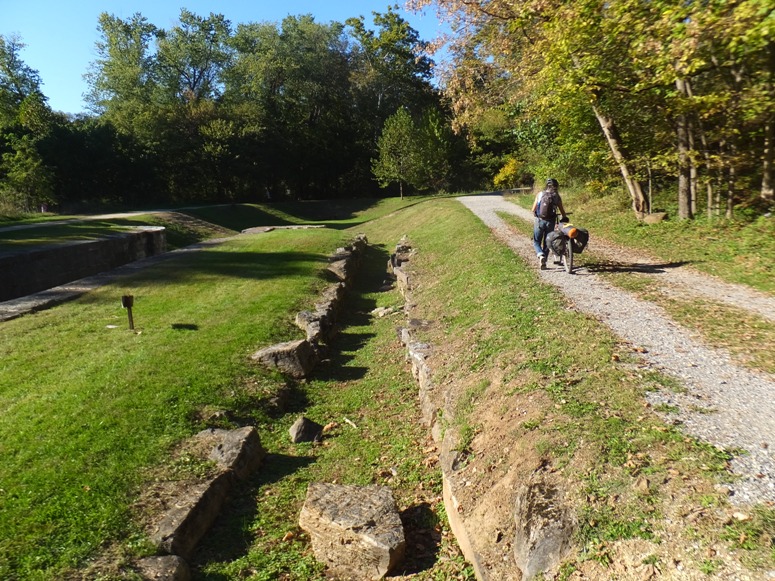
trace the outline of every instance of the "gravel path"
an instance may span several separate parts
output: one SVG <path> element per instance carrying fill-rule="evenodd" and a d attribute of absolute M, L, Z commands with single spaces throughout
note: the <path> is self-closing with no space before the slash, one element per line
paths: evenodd
<path fill-rule="evenodd" d="M 746 452 L 734 456 L 731 469 L 739 477 L 732 486 L 731 500 L 737 504 L 775 501 L 775 377 L 737 366 L 725 351 L 706 345 L 692 332 L 673 321 L 662 308 L 611 286 L 582 266 L 571 277 L 560 267 L 552 267 L 539 273 L 544 282 L 554 285 L 563 292 L 577 309 L 602 321 L 620 337 L 643 351 L 644 364 L 678 379 L 688 390 L 684 395 L 663 390 L 648 393 L 651 404 L 665 403 L 679 408 L 679 413 L 670 415 L 669 419 L 678 421 L 686 433 L 723 449 Z M 730 285 L 681 267 L 671 268 L 654 268 L 656 263 L 597 241 L 592 232 L 590 246 L 596 253 L 635 265 L 647 265 L 669 284 L 701 292 L 711 298 L 753 311 L 764 318 L 775 320 L 775 299 L 738 285 Z M 532 222 L 531 212 L 503 199 L 501 195 L 484 194 L 457 198 L 493 230 L 494 234 L 537 269 L 537 262 L 531 240 L 526 236 L 515 234 L 495 212 L 514 214 Z"/>

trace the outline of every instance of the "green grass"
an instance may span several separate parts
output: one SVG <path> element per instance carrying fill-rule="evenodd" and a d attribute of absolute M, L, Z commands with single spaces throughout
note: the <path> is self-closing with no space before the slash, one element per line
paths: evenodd
<path fill-rule="evenodd" d="M 165 227 L 168 249 L 177 249 L 210 238 L 236 233 L 249 228 L 263 226 L 323 225 L 329 228 L 342 229 L 355 226 L 421 202 L 427 197 L 408 197 L 403 200 L 396 198 L 311 201 L 301 202 L 281 202 L 270 204 L 232 204 L 180 209 L 175 212 L 203 220 L 202 224 L 186 224 L 171 218 L 165 213 L 138 214 L 124 218 L 92 219 L 87 216 L 84 221 L 65 224 L 46 224 L 61 218 L 53 215 L 26 220 L 0 220 L 0 227 L 24 224 L 31 227 L 18 230 L 0 231 L 0 252 L 20 251 L 55 243 L 59 244 L 76 241 L 93 240 L 127 231 L 132 227 L 148 225 Z M 218 226 L 208 228 L 206 224 Z"/>
<path fill-rule="evenodd" d="M 270 454 L 254 484 L 245 491 L 215 532 L 201 545 L 200 558 L 193 564 L 205 579 L 287 579 L 291 580 L 326 579 L 325 574 L 312 558 L 306 534 L 296 524 L 308 483 L 318 481 L 365 485 L 374 483 L 391 487 L 411 539 L 420 541 L 446 558 L 436 563 L 431 554 L 419 555 L 414 550 L 404 567 L 418 579 L 474 579 L 473 574 L 461 559 L 447 529 L 443 506 L 440 501 L 441 487 L 439 473 L 424 463 L 428 436 L 418 422 L 415 406 L 416 384 L 406 370 L 400 346 L 395 341 L 396 318 L 373 319 L 367 314 L 379 306 L 399 306 L 401 301 L 395 293 L 377 292 L 383 283 L 388 255 L 397 238 L 394 219 L 389 224 L 371 223 L 366 230 L 371 242 L 354 290 L 348 297 L 342 331 L 336 340 L 330 364 L 318 369 L 310 381 L 297 387 L 298 397 L 306 403 L 261 426 L 261 437 Z M 321 445 L 290 444 L 286 431 L 301 413 L 320 424 L 336 423 Z M 232 548 L 235 544 L 246 547 L 236 555 Z M 440 538 L 430 539 L 431 531 L 439 531 Z"/>
<path fill-rule="evenodd" d="M 532 438 L 539 454 L 557 470 L 566 470 L 569 483 L 596 474 L 610 494 L 598 498 L 576 497 L 582 509 L 591 515 L 579 540 L 587 552 L 605 558 L 606 546 L 627 538 L 658 539 L 662 530 L 662 511 L 678 502 L 690 507 L 694 501 L 683 492 L 681 483 L 667 484 L 666 474 L 677 471 L 712 496 L 714 483 L 725 478 L 729 456 L 686 437 L 643 407 L 643 393 L 657 384 L 672 386 L 672 380 L 655 374 L 641 375 L 613 356 L 622 350 L 616 337 L 598 322 L 566 308 L 565 300 L 552 288 L 539 282 L 534 269 L 492 238 L 485 227 L 454 201 L 438 201 L 408 210 L 401 215 L 401 233 L 406 233 L 418 251 L 410 266 L 422 273 L 412 299 L 419 305 L 412 316 L 436 322 L 421 338 L 435 345 L 454 346 L 454 355 L 434 369 L 435 381 L 446 386 L 459 385 L 460 393 L 455 409 L 461 417 L 445 418 L 449 424 L 463 426 L 461 442 L 473 458 L 487 465 L 486 451 L 476 448 L 477 414 L 492 401 L 502 402 L 504 391 L 513 397 L 513 407 L 525 405 L 532 391 L 547 395 L 551 404 L 541 409 L 542 421 L 523 423 L 513 438 Z M 647 492 L 637 492 L 637 479 L 647 474 L 652 481 Z M 716 521 L 701 532 L 712 536 L 721 524 Z M 620 499 L 612 505 L 607 504 L 611 494 Z M 488 381 L 494 374 L 502 378 L 500 382 Z"/>
<path fill-rule="evenodd" d="M 77 241 L 94 240 L 127 232 L 128 227 L 108 222 L 83 222 L 83 223 L 49 226 L 40 226 L 26 229 L 0 232 L 0 252 L 25 250 L 34 247 L 55 243 L 59 244 Z"/>
<path fill-rule="evenodd" d="M 235 232 L 212 226 L 183 224 L 179 221 L 174 221 L 162 215 L 153 215 L 149 214 L 117 219 L 87 221 L 56 225 L 41 225 L 20 230 L 0 231 L 0 252 L 12 253 L 40 248 L 53 244 L 63 244 L 81 241 L 96 240 L 129 232 L 138 227 L 147 226 L 164 226 L 168 251 L 178 249 L 211 238 L 237 234 Z"/>
<path fill-rule="evenodd" d="M 323 282 L 316 278 L 329 252 L 342 242 L 342 234 L 329 229 L 290 233 L 284 231 L 233 240 L 221 246 L 151 267 L 132 280 L 101 288 L 70 304 L 2 324 L 0 335 L 0 448 L 4 460 L 0 470 L 0 577 L 28 576 L 37 570 L 45 578 L 79 562 L 107 540 L 132 531 L 127 519 L 129 505 L 137 491 L 140 470 L 162 459 L 172 445 L 202 426 L 193 420 L 204 405 L 226 406 L 241 377 L 252 372 L 246 360 L 252 349 L 295 335 L 288 316 Z M 134 320 L 139 333 L 128 332 L 119 297 L 125 293 L 135 295 Z"/>

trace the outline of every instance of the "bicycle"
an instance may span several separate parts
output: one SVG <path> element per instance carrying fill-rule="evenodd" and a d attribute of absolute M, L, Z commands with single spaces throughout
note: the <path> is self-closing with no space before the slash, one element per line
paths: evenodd
<path fill-rule="evenodd" d="M 555 264 L 562 264 L 568 274 L 573 274 L 573 255 L 582 253 L 586 246 L 589 240 L 589 234 L 587 230 L 570 224 L 567 216 L 557 221 L 554 231 L 548 234 L 546 242 L 548 246 L 556 257 Z"/>

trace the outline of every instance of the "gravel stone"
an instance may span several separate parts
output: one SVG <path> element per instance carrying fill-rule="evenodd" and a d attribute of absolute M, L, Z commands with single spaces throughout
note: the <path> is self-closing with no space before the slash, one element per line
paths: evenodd
<path fill-rule="evenodd" d="M 775 377 L 737 365 L 725 350 L 707 345 L 695 333 L 673 321 L 662 308 L 609 285 L 582 265 L 570 276 L 560 267 L 550 266 L 548 270 L 536 270 L 541 279 L 562 291 L 577 310 L 593 316 L 608 326 L 624 341 L 642 351 L 643 367 L 654 369 L 676 378 L 688 390 L 682 394 L 665 391 L 649 392 L 646 399 L 653 405 L 664 403 L 677 407 L 679 412 L 664 417 L 680 427 L 685 433 L 733 454 L 731 469 L 737 478 L 730 486 L 732 502 L 736 504 L 775 502 Z M 659 262 L 641 257 L 599 240 L 593 231 L 590 244 L 596 254 L 647 266 L 667 284 L 747 310 L 768 320 L 775 320 L 775 299 L 742 286 L 730 284 L 692 270 L 683 265 L 659 268 Z M 535 254 L 529 237 L 515 234 L 496 212 L 516 215 L 531 222 L 533 218 L 529 211 L 503 199 L 498 193 L 457 198 L 462 203 L 492 229 L 493 233 L 531 266 L 535 265 Z"/>

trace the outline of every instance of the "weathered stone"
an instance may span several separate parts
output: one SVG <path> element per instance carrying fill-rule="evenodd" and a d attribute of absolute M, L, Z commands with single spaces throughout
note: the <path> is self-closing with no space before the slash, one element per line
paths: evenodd
<path fill-rule="evenodd" d="M 302 311 L 296 314 L 295 321 L 296 326 L 305 331 L 307 341 L 311 343 L 316 343 L 324 339 L 320 314 L 309 311 Z"/>
<path fill-rule="evenodd" d="M 314 483 L 309 486 L 306 499 L 300 515 L 299 525 L 310 534 L 313 551 L 318 561 L 326 564 L 332 574 L 347 579 L 381 579 L 397 566 L 403 558 L 405 550 L 405 539 L 402 524 L 390 489 L 386 487 L 372 486 L 365 487 L 319 483 Z"/>
<path fill-rule="evenodd" d="M 342 283 L 349 284 L 356 269 L 360 261 L 360 257 L 367 244 L 367 240 L 364 235 L 359 234 L 348 247 L 338 248 L 334 254 L 329 259 L 329 263 L 327 270 L 333 274 Z"/>
<path fill-rule="evenodd" d="M 319 441 L 322 437 L 323 426 L 305 417 L 301 416 L 294 423 L 289 430 L 290 437 L 293 443 L 316 441 Z"/>
<path fill-rule="evenodd" d="M 345 292 L 345 285 L 341 283 L 337 283 L 326 288 L 321 294 L 321 298 L 323 298 L 325 302 L 333 304 L 335 310 L 338 309 L 338 305 L 344 296 Z"/>
<path fill-rule="evenodd" d="M 412 367 L 412 372 L 413 376 L 417 381 L 419 389 L 418 393 L 423 423 L 427 426 L 431 426 L 435 418 L 438 407 L 431 396 L 433 388 L 432 374 L 431 369 L 426 360 L 431 350 L 431 346 L 425 343 L 410 341 L 407 346 L 407 355 Z"/>
<path fill-rule="evenodd" d="M 393 314 L 397 312 L 397 309 L 393 307 L 379 307 L 372 310 L 370 314 L 378 318 L 382 318 Z"/>
<path fill-rule="evenodd" d="M 139 574 L 144 580 L 151 581 L 190 581 L 191 577 L 190 569 L 185 560 L 178 556 L 174 555 L 158 556 L 144 558 L 136 562 L 134 567 Z"/>
<path fill-rule="evenodd" d="M 347 282 L 351 279 L 353 266 L 350 260 L 350 253 L 346 254 L 348 255 L 338 254 L 337 257 L 343 257 L 331 261 L 326 269 L 333 274 L 337 279 L 343 282 Z"/>
<path fill-rule="evenodd" d="M 575 527 L 575 523 L 569 508 L 564 506 L 561 492 L 551 484 L 540 480 L 521 486 L 516 496 L 515 509 L 516 533 L 514 543 L 514 554 L 517 565 L 522 572 L 524 581 L 528 581 L 545 572 L 558 566 L 572 547 L 572 535 Z"/>
<path fill-rule="evenodd" d="M 202 435 L 215 436 L 219 441 L 208 457 L 226 470 L 232 470 L 239 479 L 245 479 L 260 466 L 266 453 L 260 441 L 259 435 L 254 427 L 248 426 L 242 428 L 231 430 L 209 429 L 199 433 Z"/>
<path fill-rule="evenodd" d="M 129 232 L 106 236 L 99 240 L 88 240 L 52 245 L 42 248 L 13 253 L 5 252 L 0 258 L 0 302 L 6 301 L 55 287 L 149 257 L 164 253 L 166 249 L 166 233 L 163 227 L 144 226 L 136 228 Z"/>
<path fill-rule="evenodd" d="M 405 296 L 408 291 L 411 290 L 410 286 L 410 282 L 408 273 L 402 268 L 397 268 L 393 270 L 396 277 L 397 286 L 401 294 Z"/>
<path fill-rule="evenodd" d="M 647 224 L 656 224 L 661 222 L 667 220 L 668 214 L 665 212 L 654 212 L 656 213 L 648 214 L 644 215 L 643 222 Z"/>
<path fill-rule="evenodd" d="M 264 348 L 253 354 L 251 358 L 270 368 L 274 368 L 295 378 L 304 378 L 313 370 L 318 361 L 318 355 L 309 341 L 303 339 L 282 343 Z"/>
<path fill-rule="evenodd" d="M 167 553 L 187 558 L 191 556 L 193 549 L 215 520 L 232 487 L 234 476 L 229 470 L 220 474 L 203 484 L 195 486 L 183 493 L 151 534 L 152 541 L 161 549 Z"/>

